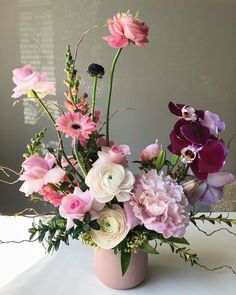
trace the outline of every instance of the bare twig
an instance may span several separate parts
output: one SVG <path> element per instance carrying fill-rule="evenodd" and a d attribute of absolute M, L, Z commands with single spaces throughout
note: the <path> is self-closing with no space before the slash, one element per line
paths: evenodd
<path fill-rule="evenodd" d="M 231 231 L 226 228 L 221 228 L 213 231 L 209 233 L 203 230 L 196 224 L 193 225 L 199 230 L 199 231 L 203 233 L 207 236 L 210 236 L 218 232 L 224 230 L 222 231 L 227 231 L 228 233 L 233 235 L 236 236 L 236 233 L 235 233 Z"/>
<path fill-rule="evenodd" d="M 13 240 L 5 241 L 0 240 L 0 244 L 7 244 L 11 243 L 20 244 L 24 242 L 33 242 L 37 241 L 37 238 L 33 240 L 26 240 L 26 239 L 18 241 Z"/>
<path fill-rule="evenodd" d="M 229 265 L 225 265 L 213 268 L 210 268 L 206 266 L 202 265 L 201 264 L 197 262 L 196 264 L 202 268 L 203 268 L 208 271 L 214 271 L 219 270 L 225 268 L 231 269 L 230 270 L 234 273 L 232 274 L 236 275 L 236 271 L 230 266 Z"/>

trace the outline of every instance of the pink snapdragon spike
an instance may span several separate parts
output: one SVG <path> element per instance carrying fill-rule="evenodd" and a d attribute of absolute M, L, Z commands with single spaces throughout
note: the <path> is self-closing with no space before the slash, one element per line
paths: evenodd
<path fill-rule="evenodd" d="M 21 68 L 16 68 L 18 69 L 13 70 L 13 81 L 16 85 L 16 86 L 13 90 L 14 92 L 12 96 L 14 98 L 19 98 L 20 96 L 29 94 L 29 90 L 34 90 L 37 94 L 39 98 L 43 98 L 47 95 L 55 95 L 56 91 L 56 83 L 54 82 L 47 81 L 47 76 L 48 76 L 47 72 L 39 73 L 41 72 L 33 71 L 31 66 L 30 65 L 26 65 Z"/>
<path fill-rule="evenodd" d="M 68 112 L 60 116 L 56 121 L 56 129 L 59 131 L 64 132 L 66 137 L 71 137 L 74 139 L 78 139 L 82 145 L 84 145 L 92 132 L 96 131 L 96 123 L 92 121 L 88 115 L 84 115 L 78 112 Z"/>
<path fill-rule="evenodd" d="M 20 191 L 25 193 L 26 197 L 34 192 L 39 192 L 43 186 L 49 183 L 58 183 L 62 180 L 65 175 L 65 171 L 61 169 L 61 168 L 57 166 L 53 167 L 54 162 L 53 164 L 52 160 L 47 158 L 48 156 L 44 158 L 37 156 L 31 156 L 23 162 L 22 166 L 24 170 L 23 174 L 18 179 L 24 182 L 20 188 Z"/>
<path fill-rule="evenodd" d="M 190 192 L 186 191 L 188 198 L 189 203 L 192 205 L 199 201 L 207 205 L 211 205 L 218 202 L 222 199 L 223 195 L 223 189 L 226 184 L 229 184 L 233 182 L 235 178 L 234 175 L 228 172 L 225 172 L 221 171 L 223 172 L 209 173 L 206 181 L 201 181 L 199 184 L 199 181 L 191 180 L 190 180 L 183 184 L 184 187 L 188 187 L 191 182 L 192 182 L 194 186 L 194 187 Z"/>
<path fill-rule="evenodd" d="M 39 192 L 44 198 L 44 200 L 49 202 L 55 206 L 55 207 L 59 207 L 62 201 L 62 198 L 65 197 L 53 189 L 50 185 L 44 185 Z"/>
<path fill-rule="evenodd" d="M 149 28 L 144 22 L 140 20 L 136 17 L 129 13 L 118 13 L 112 18 L 114 19 L 109 19 L 107 23 L 110 31 L 111 35 L 104 36 L 103 39 L 108 42 L 109 45 L 114 48 L 122 48 L 129 45 L 129 41 L 133 43 L 137 46 L 144 46 L 149 42 L 147 38 L 148 34 Z"/>
<path fill-rule="evenodd" d="M 128 166 L 128 162 L 126 158 L 127 156 L 131 154 L 131 153 L 130 149 L 128 145 L 112 145 L 112 147 L 109 147 L 103 146 L 101 151 L 98 151 L 98 160 L 93 164 L 96 165 L 102 163 L 114 163 L 124 165 L 122 166 L 126 167 Z"/>
<path fill-rule="evenodd" d="M 144 162 L 151 161 L 155 161 L 157 158 L 161 150 L 161 146 L 158 144 L 156 143 L 148 145 L 141 153 L 140 156 L 141 161 Z"/>
<path fill-rule="evenodd" d="M 214 134 L 217 134 L 224 129 L 224 124 L 217 115 L 209 112 L 204 112 L 201 110 L 196 110 L 191 107 L 187 107 L 182 104 L 175 104 L 170 101 L 169 106 L 170 111 L 180 118 L 176 123 L 170 134 L 170 139 L 171 143 L 168 147 L 169 151 L 180 156 L 181 160 L 185 163 L 188 163 L 196 177 L 202 180 L 207 179 L 208 173 L 214 173 L 219 171 L 224 165 L 227 153 L 227 149 L 223 141 L 218 139 Z"/>
<path fill-rule="evenodd" d="M 135 217 L 148 229 L 153 230 L 161 234 L 166 238 L 173 236 L 176 237 L 183 237 L 187 226 L 189 222 L 189 216 L 186 210 L 188 203 L 187 199 L 185 198 L 182 186 L 178 185 L 170 176 L 158 175 L 156 170 L 150 170 L 149 172 L 141 176 L 135 186 L 131 200 L 129 202 L 129 206 L 125 205 L 125 211 L 128 217 L 128 222 L 135 227 L 137 221 Z"/>
<path fill-rule="evenodd" d="M 90 212 L 92 219 L 97 218 L 98 216 L 97 212 L 103 209 L 104 205 L 102 204 L 98 204 L 93 198 L 88 190 L 84 192 L 78 187 L 75 187 L 74 192 L 65 196 L 62 200 L 59 210 L 60 215 L 66 219 L 67 219 L 67 224 L 66 226 L 67 230 L 74 226 L 74 224 L 73 219 L 77 219 L 82 221 L 84 216 L 86 212 Z"/>

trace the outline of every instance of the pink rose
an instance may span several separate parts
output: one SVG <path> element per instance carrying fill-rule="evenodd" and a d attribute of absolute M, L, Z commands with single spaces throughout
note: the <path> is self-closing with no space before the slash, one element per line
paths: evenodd
<path fill-rule="evenodd" d="M 97 147 L 102 147 L 106 146 L 106 139 L 103 135 L 103 137 L 100 137 L 97 141 Z M 109 147 L 112 147 L 114 145 L 114 141 L 109 141 Z"/>
<path fill-rule="evenodd" d="M 110 148 L 111 147 L 102 147 L 102 151 L 99 151 L 98 154 L 99 159 L 95 162 L 95 164 L 104 163 L 112 163 L 121 164 L 126 167 L 127 167 L 127 163 L 126 156 L 130 154 L 130 149 L 128 145 L 114 145 Z"/>
<path fill-rule="evenodd" d="M 92 196 L 91 195 L 89 190 L 83 192 L 79 187 L 75 187 L 74 192 L 71 194 L 66 195 L 62 200 L 61 204 L 59 208 L 59 212 L 61 216 L 67 219 L 67 230 L 74 226 L 73 219 L 78 219 L 82 221 L 85 214 L 85 213 L 90 211 L 92 218 L 95 218 L 99 216 L 95 213 L 101 210 L 104 206 L 103 204 L 99 204 L 95 201 L 94 201 Z"/>
<path fill-rule="evenodd" d="M 23 95 L 26 95 L 28 91 L 32 90 L 36 91 L 39 98 L 42 98 L 49 94 L 55 95 L 56 88 L 56 84 L 57 83 L 53 82 L 46 81 L 47 77 L 47 73 L 45 72 L 42 73 L 34 71 L 33 73 L 31 66 L 30 65 L 26 65 L 21 68 L 16 68 L 18 69 L 13 70 L 13 81 L 16 85 L 17 86 L 13 89 L 14 93 L 12 96 L 13 98 L 17 98 Z"/>
<path fill-rule="evenodd" d="M 144 162 L 148 161 L 152 161 L 156 160 L 161 150 L 160 144 L 159 146 L 156 142 L 155 144 L 151 144 L 149 145 L 141 152 L 140 157 L 141 161 Z"/>
<path fill-rule="evenodd" d="M 44 185 L 40 191 L 38 192 L 42 195 L 43 195 L 45 201 L 47 201 L 54 205 L 55 207 L 59 207 L 61 203 L 62 199 L 64 196 L 55 191 L 50 185 Z"/>
<path fill-rule="evenodd" d="M 133 42 L 136 46 L 143 46 L 149 42 L 147 38 L 148 34 L 149 27 L 142 21 L 128 13 L 117 13 L 113 18 L 108 20 L 108 25 L 111 35 L 104 36 L 103 39 L 107 41 L 110 46 L 116 48 L 121 48 L 129 45 L 129 41 Z"/>
<path fill-rule="evenodd" d="M 48 183 L 58 183 L 62 180 L 65 175 L 65 171 L 60 168 L 61 167 L 55 166 L 53 169 L 54 162 L 51 157 L 47 154 L 45 158 L 38 156 L 31 156 L 24 161 L 22 165 L 24 169 L 23 174 L 18 178 L 24 182 L 20 188 L 20 191 L 25 193 L 26 197 L 34 192 L 39 192 L 44 185 Z"/>

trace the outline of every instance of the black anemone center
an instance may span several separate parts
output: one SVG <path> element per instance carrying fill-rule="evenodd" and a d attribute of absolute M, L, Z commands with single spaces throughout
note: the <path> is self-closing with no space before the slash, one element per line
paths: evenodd
<path fill-rule="evenodd" d="M 80 125 L 75 123 L 76 124 L 72 124 L 71 127 L 76 130 L 80 129 L 81 128 Z"/>

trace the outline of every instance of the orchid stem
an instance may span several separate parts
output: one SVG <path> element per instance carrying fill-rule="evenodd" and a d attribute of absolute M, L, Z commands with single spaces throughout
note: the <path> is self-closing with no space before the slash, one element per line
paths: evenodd
<path fill-rule="evenodd" d="M 94 122 L 95 103 L 96 101 L 96 96 L 97 82 L 97 78 L 98 80 L 97 76 L 95 76 L 93 82 L 94 82 L 93 84 L 92 99 L 91 114 L 91 118 Z"/>
<path fill-rule="evenodd" d="M 107 99 L 106 110 L 106 145 L 109 146 L 109 129 L 110 111 L 111 99 L 113 83 L 113 79 L 115 67 L 120 54 L 122 50 L 122 48 L 120 48 L 117 52 L 114 58 L 112 63 L 110 75 L 109 82 L 109 90 Z"/>

